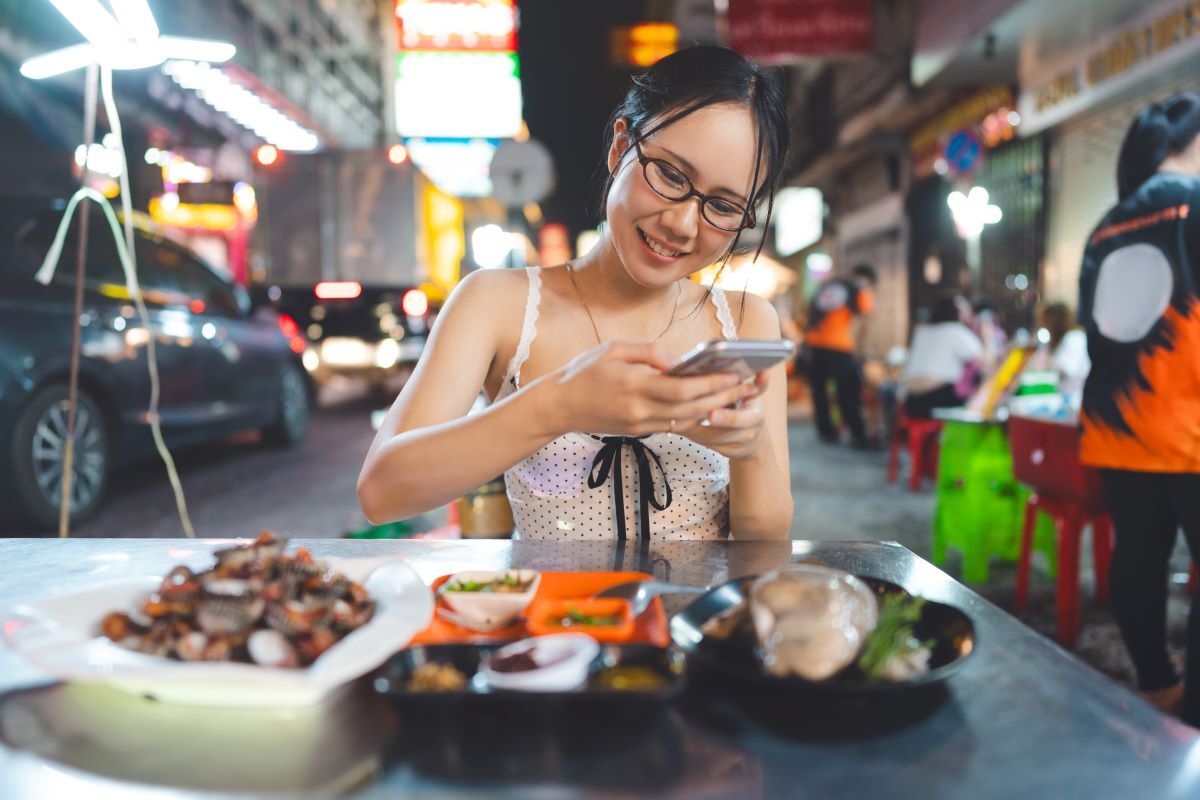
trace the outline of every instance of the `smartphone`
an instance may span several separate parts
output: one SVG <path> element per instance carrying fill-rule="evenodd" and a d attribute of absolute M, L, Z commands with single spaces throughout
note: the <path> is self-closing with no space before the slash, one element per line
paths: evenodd
<path fill-rule="evenodd" d="M 792 342 L 784 340 L 716 340 L 703 343 L 684 355 L 666 374 L 686 377 L 719 373 L 731 373 L 747 379 L 791 357 L 794 347 Z"/>

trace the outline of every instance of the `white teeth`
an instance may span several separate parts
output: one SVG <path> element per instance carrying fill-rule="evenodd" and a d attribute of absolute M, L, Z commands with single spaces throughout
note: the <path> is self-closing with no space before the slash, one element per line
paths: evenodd
<path fill-rule="evenodd" d="M 648 238 L 644 233 L 638 230 L 644 242 L 646 242 L 652 251 L 661 256 L 669 258 L 674 258 L 679 257 L 681 253 L 669 250 L 663 247 L 656 242 Z"/>

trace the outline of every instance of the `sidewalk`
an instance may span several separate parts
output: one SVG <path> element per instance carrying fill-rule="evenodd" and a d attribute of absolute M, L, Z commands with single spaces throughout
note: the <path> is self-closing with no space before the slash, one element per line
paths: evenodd
<path fill-rule="evenodd" d="M 892 540 L 900 543 L 929 560 L 935 502 L 934 488 L 927 483 L 919 495 L 907 491 L 907 465 L 902 459 L 900 480 L 894 484 L 886 483 L 886 452 L 858 452 L 844 446 L 821 445 L 811 424 L 798 413 L 789 422 L 789 442 L 795 512 L 791 533 L 793 539 L 835 540 L 840 539 Z M 1081 623 L 1079 640 L 1071 652 L 1111 678 L 1132 685 L 1133 671 L 1109 608 L 1095 603 L 1089 545 L 1085 539 L 1081 585 Z M 1029 606 L 1019 619 L 1042 634 L 1053 639 L 1055 628 L 1055 582 L 1035 562 L 1031 575 Z M 1168 635 L 1173 652 L 1182 657 L 1189 600 L 1181 582 L 1186 580 L 1187 554 L 1181 543 L 1172 562 L 1172 584 L 1168 606 Z M 1016 565 L 992 561 L 989 583 L 969 587 L 1011 614 Z M 941 568 L 958 579 L 959 559 L 953 551 Z"/>

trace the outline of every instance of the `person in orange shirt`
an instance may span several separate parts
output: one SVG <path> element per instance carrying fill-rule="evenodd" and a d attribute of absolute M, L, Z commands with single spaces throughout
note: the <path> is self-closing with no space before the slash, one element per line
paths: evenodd
<path fill-rule="evenodd" d="M 1118 169 L 1118 201 L 1090 237 L 1081 268 L 1079 317 L 1087 336 L 1091 367 L 1083 390 L 1081 414 L 1081 462 L 1100 469 L 1106 503 L 1116 530 L 1110 573 L 1113 612 L 1137 672 L 1138 688 L 1149 702 L 1166 711 L 1179 711 L 1184 722 L 1200 728 L 1200 594 L 1193 598 L 1188 625 L 1186 670 L 1182 679 L 1168 655 L 1166 636 L 1167 575 L 1169 559 L 1181 527 L 1194 559 L 1200 554 L 1200 95 L 1189 93 L 1146 107 L 1131 126 L 1122 147 Z"/>
<path fill-rule="evenodd" d="M 873 290 L 878 281 L 875 269 L 866 263 L 853 268 L 849 278 L 834 278 L 823 283 L 813 297 L 805 340 L 809 356 L 807 377 L 812 391 L 814 416 L 820 439 L 827 444 L 839 442 L 838 432 L 831 419 L 828 392 L 828 381 L 835 381 L 837 401 L 842 420 L 850 433 L 852 446 L 865 450 L 871 446 L 865 430 L 861 404 L 862 378 L 856 343 L 865 340 L 865 318 L 874 311 Z"/>

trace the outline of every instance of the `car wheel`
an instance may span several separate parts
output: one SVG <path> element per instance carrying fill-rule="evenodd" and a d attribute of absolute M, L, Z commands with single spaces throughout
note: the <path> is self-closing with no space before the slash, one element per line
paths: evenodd
<path fill-rule="evenodd" d="M 58 526 L 67 436 L 68 388 L 63 384 L 52 384 L 36 393 L 17 419 L 12 446 L 13 475 L 17 498 L 25 515 L 41 528 L 51 530 Z M 85 391 L 79 390 L 77 399 L 71 497 L 71 519 L 73 524 L 86 520 L 98 510 L 106 494 L 111 458 L 111 439 L 107 421 L 99 405 Z"/>
<path fill-rule="evenodd" d="M 276 416 L 273 422 L 262 430 L 263 436 L 269 443 L 282 446 L 289 446 L 297 444 L 305 438 L 310 422 L 311 412 L 308 386 L 299 368 L 293 364 L 287 363 L 280 374 L 276 404 Z"/>

